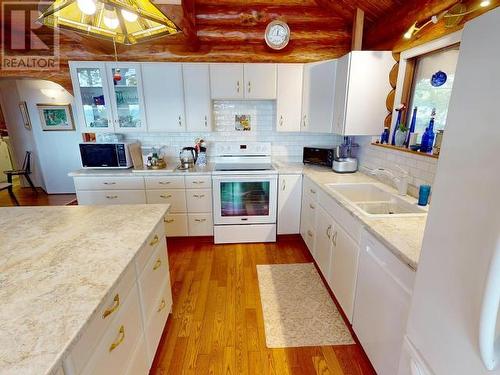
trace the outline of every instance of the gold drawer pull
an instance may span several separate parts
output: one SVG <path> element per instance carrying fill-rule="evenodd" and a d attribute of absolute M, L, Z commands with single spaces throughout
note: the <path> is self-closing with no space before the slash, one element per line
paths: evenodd
<path fill-rule="evenodd" d="M 308 206 L 312 209 L 315 209 L 315 206 L 311 204 Z"/>
<path fill-rule="evenodd" d="M 171 196 L 173 195 L 169 194 L 166 195 L 163 194 L 159 196 L 162 198 L 167 199 L 173 197 Z"/>
<path fill-rule="evenodd" d="M 157 270 L 161 265 L 162 263 L 160 258 L 158 258 L 154 265 L 153 270 Z"/>
<path fill-rule="evenodd" d="M 196 222 L 204 222 L 207 220 L 205 219 L 195 219 Z"/>
<path fill-rule="evenodd" d="M 115 199 L 119 197 L 116 195 L 106 195 L 106 198 L 109 199 Z"/>
<path fill-rule="evenodd" d="M 157 312 L 160 312 L 165 308 L 166 304 L 165 299 L 162 299 L 162 300 L 158 309 L 157 308 Z"/>
<path fill-rule="evenodd" d="M 316 194 L 316 191 L 312 189 L 310 189 L 310 191 L 312 194 Z"/>
<path fill-rule="evenodd" d="M 125 334 L 124 327 L 125 326 L 121 325 L 118 335 L 119 335 L 116 341 L 111 344 L 109 348 L 109 352 L 111 352 L 115 349 L 123 342 L 125 338 Z"/>
<path fill-rule="evenodd" d="M 174 219 L 164 219 L 164 223 L 165 222 L 168 224 L 174 222 Z"/>
<path fill-rule="evenodd" d="M 154 246 L 155 245 L 159 242 L 159 238 L 158 235 L 155 235 L 153 239 L 151 240 L 150 245 L 150 246 Z"/>
<path fill-rule="evenodd" d="M 313 233 L 309 230 L 307 232 L 308 236 L 313 237 Z"/>
<path fill-rule="evenodd" d="M 199 194 L 194 194 L 193 197 L 198 198 L 202 198 L 206 196 L 203 194 L 197 195 Z"/>
<path fill-rule="evenodd" d="M 158 183 L 162 185 L 167 185 L 171 183 L 170 181 L 159 181 Z"/>
<path fill-rule="evenodd" d="M 105 182 L 102 184 L 107 185 L 114 185 L 117 183 L 115 182 Z"/>
<path fill-rule="evenodd" d="M 204 181 L 194 181 L 191 183 L 196 184 L 203 184 L 206 182 Z"/>
<path fill-rule="evenodd" d="M 120 301 L 119 294 L 116 294 L 113 301 L 114 301 L 113 306 L 105 310 L 102 316 L 103 320 L 104 319 L 110 315 L 115 311 L 117 310 L 120 304 Z"/>

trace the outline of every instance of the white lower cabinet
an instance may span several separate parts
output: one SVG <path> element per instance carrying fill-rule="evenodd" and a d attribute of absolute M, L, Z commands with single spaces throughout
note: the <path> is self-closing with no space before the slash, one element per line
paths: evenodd
<path fill-rule="evenodd" d="M 278 204 L 277 227 L 277 234 L 296 234 L 300 232 L 301 203 L 302 191 L 302 174 L 291 174 L 281 175 L 280 173 L 278 184 Z"/>
<path fill-rule="evenodd" d="M 189 213 L 187 219 L 188 217 L 188 231 L 190 236 L 213 236 L 213 217 L 211 213 L 195 213 L 193 214 Z"/>
<path fill-rule="evenodd" d="M 164 220 L 165 234 L 169 237 L 198 236 L 213 236 L 211 175 L 193 175 L 165 174 L 166 175 L 128 176 L 97 177 L 92 175 L 73 177 L 79 205 L 112 204 L 170 204 L 170 209 Z"/>
<path fill-rule="evenodd" d="M 386 248 L 367 233 L 363 233 L 361 250 L 359 262 L 353 323 L 353 328 L 359 340 L 377 373 L 383 375 L 393 375 L 397 374 L 399 362 L 410 305 L 415 275 L 414 271 L 400 261 Z"/>
<path fill-rule="evenodd" d="M 359 245 L 339 224 L 334 221 L 334 231 L 332 236 L 333 248 L 333 254 L 329 277 L 327 278 L 330 282 L 330 286 L 349 321 L 352 323 L 358 267 L 359 249 Z"/>
<path fill-rule="evenodd" d="M 169 214 L 164 218 L 165 228 L 165 232 L 167 237 L 179 237 L 188 236 L 187 214 Z"/>
<path fill-rule="evenodd" d="M 149 371 L 168 316 L 172 309 L 172 297 L 165 235 L 162 222 L 159 222 L 145 244 L 139 251 L 134 262 L 130 264 L 117 284 L 111 291 L 85 327 L 63 363 L 65 375 L 91 375 L 109 374 L 146 375 Z"/>
<path fill-rule="evenodd" d="M 126 372 L 129 364 L 129 360 L 132 356 L 142 334 L 142 326 L 141 319 L 140 304 L 136 285 L 135 284 L 126 299 L 123 307 L 117 316 L 107 328 L 106 332 L 81 374 L 104 375 L 114 373 L 118 374 Z"/>
<path fill-rule="evenodd" d="M 146 204 L 146 196 L 144 190 L 100 190 L 98 191 L 77 191 L 77 200 L 80 205 L 106 205 L 129 204 Z"/>
<path fill-rule="evenodd" d="M 313 251 L 314 258 L 327 282 L 331 285 L 330 274 L 330 269 L 332 265 L 332 259 L 334 244 L 334 236 L 335 226 L 334 221 L 330 215 L 322 208 L 318 206 L 316 217 L 316 239 L 314 245 L 314 253 Z"/>

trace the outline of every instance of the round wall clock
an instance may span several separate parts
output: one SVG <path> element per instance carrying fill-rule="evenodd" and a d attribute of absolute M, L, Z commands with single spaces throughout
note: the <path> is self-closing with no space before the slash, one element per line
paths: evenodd
<path fill-rule="evenodd" d="M 286 47 L 289 41 L 290 37 L 290 29 L 286 23 L 278 20 L 276 20 L 269 23 L 266 28 L 265 35 L 265 41 L 269 47 L 276 50 L 280 50 Z"/>

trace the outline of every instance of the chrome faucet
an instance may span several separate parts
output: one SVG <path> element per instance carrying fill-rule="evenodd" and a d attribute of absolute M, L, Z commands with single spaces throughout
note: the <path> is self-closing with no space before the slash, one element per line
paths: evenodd
<path fill-rule="evenodd" d="M 403 196 L 407 195 L 409 175 L 408 171 L 407 171 L 398 165 L 394 165 L 398 172 L 387 169 L 381 168 L 376 169 L 372 169 L 366 168 L 371 175 L 379 176 L 383 175 L 391 179 L 395 185 L 398 191 L 398 194 Z"/>

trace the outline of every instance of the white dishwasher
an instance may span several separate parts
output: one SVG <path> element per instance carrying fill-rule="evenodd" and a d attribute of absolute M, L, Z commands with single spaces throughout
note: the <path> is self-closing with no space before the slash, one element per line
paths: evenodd
<path fill-rule="evenodd" d="M 368 233 L 363 231 L 362 235 L 353 323 L 353 329 L 376 371 L 380 375 L 396 375 L 405 333 L 415 275 L 415 272 L 406 265 Z"/>

